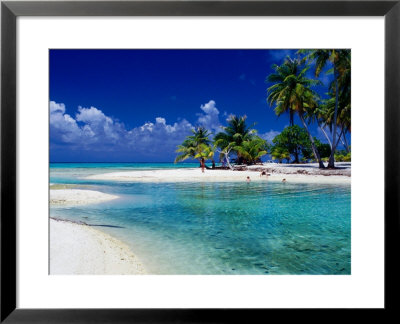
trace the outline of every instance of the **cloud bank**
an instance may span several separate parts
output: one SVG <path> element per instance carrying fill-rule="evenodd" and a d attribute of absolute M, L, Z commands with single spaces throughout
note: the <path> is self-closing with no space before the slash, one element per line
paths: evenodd
<path fill-rule="evenodd" d="M 57 151 L 90 152 L 94 154 L 104 152 L 125 152 L 133 162 L 137 156 L 155 158 L 163 156 L 167 159 L 172 159 L 175 155 L 176 146 L 180 144 L 195 126 L 203 126 L 215 133 L 220 131 L 219 111 L 216 107 L 216 102 L 212 100 L 200 106 L 201 112 L 196 114 L 197 118 L 194 124 L 184 119 L 168 124 L 166 117 L 156 117 L 154 121 L 149 121 L 131 129 L 127 129 L 124 124 L 103 113 L 101 109 L 94 107 L 79 107 L 74 116 L 68 113 L 64 104 L 50 101 L 50 150 Z"/>

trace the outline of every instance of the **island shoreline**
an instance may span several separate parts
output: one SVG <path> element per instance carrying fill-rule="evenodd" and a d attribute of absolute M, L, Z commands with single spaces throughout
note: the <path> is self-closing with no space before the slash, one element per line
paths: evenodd
<path fill-rule="evenodd" d="M 82 222 L 77 222 L 49 217 L 50 235 L 50 248 L 49 253 L 50 271 L 50 275 L 90 274 L 109 275 L 126 275 L 147 274 L 143 265 L 124 242 L 100 230 L 94 229 L 89 225 Z"/>
<path fill-rule="evenodd" d="M 269 164 L 249 166 L 242 170 L 207 169 L 203 172 L 198 168 L 184 168 L 128 171 L 115 172 L 91 175 L 84 178 L 88 180 L 117 181 L 120 182 L 163 182 L 169 183 L 174 182 L 241 182 L 249 180 L 258 182 L 261 181 L 282 182 L 284 178 L 286 182 L 299 183 L 314 183 L 351 184 L 351 164 L 347 163 L 338 169 L 320 169 L 314 164 L 302 164 L 298 165 L 290 164 Z"/>

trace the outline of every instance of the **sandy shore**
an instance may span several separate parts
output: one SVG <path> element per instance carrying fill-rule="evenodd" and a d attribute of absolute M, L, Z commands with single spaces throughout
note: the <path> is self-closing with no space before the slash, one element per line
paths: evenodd
<path fill-rule="evenodd" d="M 65 221 L 50 219 L 50 274 L 99 274 L 103 275 L 140 274 L 146 274 L 142 265 L 131 251 L 128 246 L 107 234 L 94 229 L 87 225 L 83 225 Z"/>
<path fill-rule="evenodd" d="M 118 196 L 107 194 L 100 192 L 91 190 L 73 189 L 58 189 L 54 190 L 50 186 L 50 205 L 76 205 L 96 203 L 112 200 L 118 198 Z"/>
<path fill-rule="evenodd" d="M 135 182 L 195 182 L 199 181 L 210 182 L 236 182 L 246 181 L 246 177 L 250 177 L 251 181 L 277 181 L 281 182 L 285 178 L 287 182 L 300 183 L 351 183 L 351 165 L 348 163 L 335 170 L 320 170 L 317 165 L 313 164 L 290 165 L 267 163 L 269 164 L 251 166 L 242 171 L 214 169 L 215 170 L 207 169 L 202 173 L 200 168 L 184 168 L 136 171 L 116 172 L 89 176 L 87 179 Z M 264 170 L 271 175 L 267 176 L 260 177 L 260 173 Z"/>

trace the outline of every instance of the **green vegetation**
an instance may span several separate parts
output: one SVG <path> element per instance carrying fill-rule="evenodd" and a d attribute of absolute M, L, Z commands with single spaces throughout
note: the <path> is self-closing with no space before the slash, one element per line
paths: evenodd
<path fill-rule="evenodd" d="M 347 152 L 346 150 L 340 150 L 335 152 L 335 160 L 339 162 L 350 162 L 351 160 L 351 152 Z"/>
<path fill-rule="evenodd" d="M 329 74 L 333 73 L 334 79 L 329 86 L 329 94 L 330 98 L 322 101 L 319 106 L 310 116 L 311 119 L 318 120 L 318 124 L 321 129 L 328 126 L 332 135 L 330 140 L 325 131 L 324 132 L 331 147 L 331 153 L 328 162 L 328 168 L 334 168 L 335 156 L 335 152 L 341 138 L 347 150 L 350 152 L 346 141 L 345 134 L 351 131 L 351 51 L 346 49 L 333 50 L 301 50 L 299 53 L 305 54 L 309 63 L 314 62 L 315 66 L 315 75 L 317 78 L 326 66 L 331 67 L 324 73 Z"/>
<path fill-rule="evenodd" d="M 272 140 L 273 144 L 274 144 L 273 149 L 274 152 L 285 152 L 289 153 L 289 159 L 291 154 L 294 156 L 294 163 L 300 163 L 299 158 L 300 154 L 308 156 L 308 152 L 311 147 L 307 132 L 301 128 L 297 124 L 292 126 L 286 127 L 283 131 Z M 273 154 L 273 156 L 276 156 L 276 159 L 281 160 L 278 156 L 281 153 L 277 153 L 277 155 Z M 286 157 L 282 157 L 282 159 L 287 159 Z"/>
<path fill-rule="evenodd" d="M 181 153 L 175 158 L 175 163 L 187 159 L 198 159 L 202 165 L 207 160 L 213 160 L 215 152 L 219 153 L 220 160 L 226 162 L 228 167 L 232 169 L 231 160 L 231 155 L 236 155 L 236 164 L 252 164 L 261 162 L 261 157 L 267 154 L 269 146 L 267 141 L 256 135 L 256 131 L 246 124 L 246 116 L 231 116 L 227 121 L 227 126 L 223 128 L 223 132 L 216 134 L 212 143 L 209 138 L 210 132 L 203 127 L 199 127 L 192 131 L 192 135 L 187 137 L 183 143 L 178 146 L 177 153 Z"/>
<path fill-rule="evenodd" d="M 267 149 L 268 149 L 266 141 L 258 136 L 255 136 L 250 139 L 244 141 L 238 146 L 234 147 L 237 153 L 242 159 L 243 162 L 247 164 L 253 164 L 261 161 L 261 157 L 267 154 Z"/>
<path fill-rule="evenodd" d="M 246 159 L 242 154 L 246 154 L 243 145 L 244 142 L 251 142 L 255 135 L 256 131 L 247 125 L 246 122 L 247 116 L 231 116 L 227 121 L 227 126 L 223 128 L 223 132 L 216 134 L 215 138 L 215 142 L 218 148 L 223 150 L 231 146 L 231 151 L 236 154 L 237 158 L 237 162 L 240 164 L 246 163 Z M 248 147 L 248 143 L 244 145 Z"/>
<path fill-rule="evenodd" d="M 283 159 L 289 162 L 293 155 L 293 163 L 297 163 L 310 161 L 314 161 L 314 160 L 311 142 L 307 133 L 305 130 L 297 125 L 287 127 L 272 140 L 273 145 L 271 149 L 271 153 L 272 157 L 282 163 Z M 314 137 L 313 138 L 314 143 L 320 155 L 322 161 L 327 161 L 331 153 L 329 144 L 322 143 Z"/>
<path fill-rule="evenodd" d="M 276 71 L 267 77 L 268 82 L 276 83 L 267 89 L 267 100 L 271 106 L 275 105 L 275 112 L 278 117 L 284 113 L 288 112 L 290 117 L 290 125 L 293 126 L 293 115 L 297 114 L 303 125 L 308 135 L 315 158 L 318 161 L 320 168 L 324 168 L 322 161 L 311 134 L 308 128 L 304 117 L 313 113 L 311 112 L 317 108 L 317 93 L 311 88 L 322 83 L 318 80 L 310 79 L 305 76 L 310 67 L 309 65 L 306 65 L 306 60 L 292 59 L 288 56 L 285 61 L 281 66 L 275 65 L 272 67 Z"/>
<path fill-rule="evenodd" d="M 347 142 L 346 135 L 351 132 L 351 59 L 350 50 L 341 49 L 337 50 L 298 50 L 298 58 L 287 57 L 281 65 L 272 65 L 273 73 L 267 76 L 266 82 L 272 83 L 267 90 L 267 101 L 274 110 L 278 117 L 284 114 L 289 114 L 289 125 L 269 143 L 258 135 L 253 125 L 249 126 L 246 122 L 246 116 L 231 116 L 227 121 L 227 125 L 211 139 L 211 133 L 203 127 L 198 127 L 178 147 L 175 163 L 186 159 L 198 159 L 203 167 L 205 161 L 212 160 L 214 165 L 214 154 L 218 151 L 220 161 L 226 162 L 227 166 L 232 169 L 232 156 L 237 164 L 253 164 L 261 162 L 262 157 L 269 153 L 276 160 L 297 163 L 314 161 L 319 163 L 319 168 L 325 168 L 323 162 L 328 162 L 328 168 L 334 168 L 336 160 L 342 162 L 351 161 L 351 154 L 350 147 Z M 316 123 L 328 143 L 323 143 L 312 135 L 308 125 Z M 312 69 L 317 79 L 322 73 L 328 75 L 333 73 L 333 81 L 328 84 L 324 84 L 319 80 L 310 77 Z M 320 98 L 315 89 L 326 86 L 326 96 Z M 336 150 L 340 142 L 346 150 L 340 151 Z M 300 121 L 302 127 L 295 124 L 295 115 Z"/>
<path fill-rule="evenodd" d="M 272 158 L 278 160 L 280 164 L 285 159 L 286 159 L 288 163 L 290 160 L 290 153 L 285 147 L 279 146 L 273 146 L 271 150 L 271 154 Z"/>
<path fill-rule="evenodd" d="M 192 131 L 193 135 L 187 137 L 182 144 L 178 146 L 178 148 L 176 152 L 180 153 L 175 159 L 175 163 L 182 161 L 186 159 L 197 159 L 202 166 L 206 160 L 211 158 L 212 159 L 214 155 L 214 151 L 212 150 L 210 145 L 211 141 L 209 140 L 210 132 L 203 127 L 198 127 Z"/>

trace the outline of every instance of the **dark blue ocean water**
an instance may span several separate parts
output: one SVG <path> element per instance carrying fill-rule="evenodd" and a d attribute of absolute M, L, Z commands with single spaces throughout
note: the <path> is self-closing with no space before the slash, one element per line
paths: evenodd
<path fill-rule="evenodd" d="M 92 174 L 135 169 L 178 167 L 173 164 L 97 164 L 52 164 L 50 170 L 50 183 L 74 183 L 81 187 L 118 195 L 119 199 L 94 205 L 70 207 L 51 207 L 50 213 L 51 217 L 80 221 L 93 225 L 127 243 L 142 262 L 149 273 L 162 274 L 351 274 L 351 198 L 349 185 L 299 184 L 274 182 L 228 183 L 134 183 L 88 180 L 83 178 Z M 189 168 L 198 164 L 186 164 Z"/>

